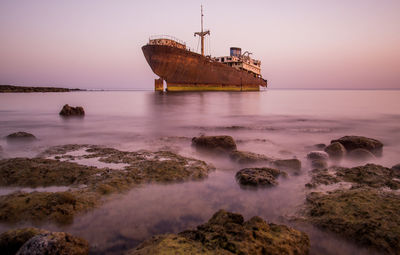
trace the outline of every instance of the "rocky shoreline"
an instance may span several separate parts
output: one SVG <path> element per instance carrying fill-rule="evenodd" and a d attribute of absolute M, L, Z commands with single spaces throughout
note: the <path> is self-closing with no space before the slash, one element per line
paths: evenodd
<path fill-rule="evenodd" d="M 372 158 L 361 156 L 355 159 L 361 165 L 354 167 L 342 167 L 341 160 L 354 159 L 354 151 L 363 150 L 372 154 L 374 158 L 383 156 L 383 144 L 378 140 L 357 136 L 347 136 L 332 140 L 330 145 L 318 144 L 304 158 L 303 162 L 297 158 L 275 158 L 262 154 L 239 150 L 235 140 L 229 136 L 199 136 L 192 139 L 191 144 L 198 152 L 229 160 L 239 170 L 231 175 L 239 185 L 272 189 L 288 178 L 296 178 L 300 175 L 310 175 L 310 180 L 305 186 L 305 202 L 293 221 L 304 221 L 326 231 L 332 232 L 368 249 L 386 254 L 400 254 L 400 172 L 398 164 L 390 168 L 367 162 Z M 42 191 L 26 192 L 16 192 L 0 196 L 0 222 L 11 223 L 30 222 L 34 223 L 51 222 L 61 225 L 70 225 L 75 216 L 92 210 L 113 198 L 109 194 L 124 192 L 138 186 L 153 183 L 176 183 L 207 178 L 209 173 L 216 170 L 214 166 L 204 161 L 180 155 L 170 151 L 123 151 L 113 148 L 87 144 L 68 144 L 48 148 L 34 158 L 8 158 L 0 160 L 0 187 L 36 187 L 65 186 L 67 191 L 51 192 Z M 310 245 L 308 234 L 290 227 L 267 222 L 256 215 L 245 222 L 242 215 L 224 210 L 218 210 L 209 221 L 194 229 L 176 233 L 153 236 L 135 248 L 126 250 L 126 254 L 295 254 L 309 254 Z M 30 228 L 11 230 L 0 235 L 0 247 L 12 254 L 26 254 L 26 246 L 33 247 L 41 252 L 48 249 L 61 253 L 86 254 L 90 251 L 85 240 L 64 233 Z M 43 249 L 43 243 L 53 243 L 60 243 Z M 97 164 L 91 166 L 83 164 L 86 159 Z M 67 244 L 62 240 L 71 240 Z"/>
<path fill-rule="evenodd" d="M 4 85 L 0 85 L 0 93 L 23 93 L 42 92 L 68 92 L 81 91 L 86 91 L 78 88 L 72 89 L 67 88 L 51 87 L 30 87 L 24 86 Z"/>

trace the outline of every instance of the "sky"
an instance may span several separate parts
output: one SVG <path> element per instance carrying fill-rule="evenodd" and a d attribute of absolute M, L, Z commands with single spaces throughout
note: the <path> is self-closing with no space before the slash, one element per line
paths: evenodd
<path fill-rule="evenodd" d="M 196 1 L 170 0 L 166 1 L 102 0 L 0 0 L 0 84 L 10 84 L 26 86 L 54 86 L 91 89 L 153 89 L 156 76 L 147 64 L 141 49 L 152 35 L 172 35 L 186 42 L 189 47 L 197 49 L 198 39 L 193 33 L 200 30 L 200 5 L 204 5 L 204 26 L 212 31 L 205 51 L 213 56 L 229 55 L 229 47 L 235 46 L 251 52 L 253 57 L 260 60 L 263 78 L 268 79 L 270 88 L 278 89 L 293 88 L 339 89 L 400 89 L 400 0 L 394 0 L 256 0 L 240 1 L 210 0 Z"/>

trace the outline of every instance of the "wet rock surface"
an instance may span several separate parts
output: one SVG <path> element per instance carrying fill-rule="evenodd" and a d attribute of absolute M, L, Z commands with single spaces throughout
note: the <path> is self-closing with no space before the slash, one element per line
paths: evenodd
<path fill-rule="evenodd" d="M 326 194 L 315 192 L 308 195 L 306 204 L 307 208 L 307 216 L 309 221 L 322 228 L 339 234 L 344 237 L 351 239 L 362 245 L 373 248 L 377 252 L 388 254 L 399 254 L 400 248 L 400 199 L 399 195 L 392 192 L 386 192 L 370 188 L 355 188 L 348 190 L 338 190 L 330 192 Z"/>
<path fill-rule="evenodd" d="M 237 149 L 236 144 L 233 138 L 230 136 L 222 135 L 224 136 L 207 136 L 193 137 L 192 141 L 192 145 L 197 149 L 204 151 L 219 153 L 223 154 L 225 153 L 229 153 L 236 150 Z"/>
<path fill-rule="evenodd" d="M 83 107 L 79 106 L 75 107 L 72 107 L 67 104 L 65 105 L 64 105 L 62 109 L 59 114 L 59 115 L 67 117 L 68 116 L 83 116 L 85 115 L 85 111 L 84 111 Z"/>
<path fill-rule="evenodd" d="M 34 192 L 30 193 L 20 192 L 0 196 L 0 221 L 7 222 L 16 222 L 24 220 L 38 221 L 49 220 L 62 224 L 69 224 L 77 213 L 86 211 L 102 203 L 102 195 L 128 190 L 136 185 L 154 182 L 160 183 L 169 182 L 178 182 L 188 180 L 197 180 L 207 177 L 209 172 L 215 168 L 202 161 L 181 156 L 172 152 L 164 151 L 153 152 L 145 151 L 130 152 L 91 145 L 68 145 L 53 147 L 40 154 L 41 158 L 14 158 L 0 160 L 0 186 L 44 187 L 49 186 L 66 186 L 71 188 L 64 192 Z M 76 163 L 45 158 L 43 157 L 57 157 L 63 160 L 96 159 L 100 162 L 111 163 L 125 163 L 124 167 L 120 170 L 81 165 Z M 84 155 L 70 155 L 69 152 L 79 150 L 83 150 Z"/>
<path fill-rule="evenodd" d="M 54 254 L 67 255 L 71 254 L 78 255 L 84 255 L 89 254 L 89 246 L 87 241 L 81 238 L 73 236 L 67 233 L 63 232 L 49 232 L 36 235 L 27 241 L 19 250 L 17 254 L 19 255 L 46 254 Z"/>
<path fill-rule="evenodd" d="M 48 231 L 42 229 L 32 228 L 24 228 L 20 229 L 13 229 L 5 232 L 0 235 L 0 248 L 1 254 L 6 255 L 15 255 L 18 251 L 23 245 L 25 243 L 30 239 L 35 236 L 42 233 L 47 233 Z"/>
<path fill-rule="evenodd" d="M 328 153 L 330 159 L 337 160 L 339 160 L 345 157 L 346 153 L 346 149 L 341 143 L 337 142 L 333 142 L 324 149 L 325 152 Z"/>
<path fill-rule="evenodd" d="M 6 138 L 7 142 L 28 142 L 36 140 L 36 138 L 33 134 L 21 131 L 7 135 Z"/>
<path fill-rule="evenodd" d="M 275 179 L 281 175 L 285 177 L 287 176 L 286 172 L 281 171 L 277 169 L 269 168 L 246 168 L 241 170 L 236 173 L 236 178 L 241 185 L 262 186 L 274 186 L 278 185 L 278 181 Z"/>
<path fill-rule="evenodd" d="M 349 152 L 356 149 L 364 149 L 369 151 L 375 155 L 376 156 L 380 156 L 382 155 L 383 143 L 378 140 L 371 138 L 360 136 L 345 136 L 335 140 L 330 141 L 332 142 L 330 143 L 338 142 L 343 145 L 346 149 Z"/>
<path fill-rule="evenodd" d="M 220 210 L 205 224 L 198 226 L 196 230 L 189 230 L 176 234 L 172 234 L 156 236 L 144 242 L 135 249 L 131 250 L 127 254 L 131 255 L 146 254 L 308 254 L 309 248 L 309 239 L 306 234 L 289 227 L 283 225 L 269 224 L 259 217 L 254 217 L 247 221 L 244 220 L 242 215 L 228 212 L 224 210 Z"/>

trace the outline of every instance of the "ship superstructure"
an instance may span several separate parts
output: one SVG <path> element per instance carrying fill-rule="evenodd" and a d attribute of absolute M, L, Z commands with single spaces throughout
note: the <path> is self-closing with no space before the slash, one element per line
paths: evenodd
<path fill-rule="evenodd" d="M 222 91 L 258 91 L 260 86 L 267 87 L 267 81 L 262 78 L 261 71 L 261 61 L 252 59 L 249 52 L 241 53 L 241 49 L 236 47 L 230 47 L 230 56 L 213 58 L 204 55 L 204 37 L 211 34 L 209 30 L 203 31 L 203 11 L 201 8 L 201 31 L 194 34 L 199 36 L 201 41 L 201 55 L 189 49 L 184 42 L 170 36 L 156 36 L 150 38 L 148 44 L 142 47 L 145 57 L 151 68 L 160 78 L 155 80 L 155 91 L 164 90 L 164 80 L 166 83 L 166 90 L 171 91 L 213 91 L 217 90 Z"/>

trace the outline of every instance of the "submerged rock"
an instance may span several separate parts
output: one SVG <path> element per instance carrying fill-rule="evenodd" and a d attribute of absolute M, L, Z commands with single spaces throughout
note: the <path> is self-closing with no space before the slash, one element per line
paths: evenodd
<path fill-rule="evenodd" d="M 7 142 L 28 142 L 36 140 L 36 138 L 33 134 L 25 132 L 20 131 L 20 132 L 13 133 L 6 136 Z"/>
<path fill-rule="evenodd" d="M 84 111 L 83 107 L 79 106 L 75 107 L 72 107 L 67 104 L 65 105 L 64 105 L 62 109 L 59 114 L 59 115 L 64 116 L 81 116 L 85 115 L 85 111 Z"/>
<path fill-rule="evenodd" d="M 384 192 L 368 188 L 358 188 L 347 190 L 338 190 L 325 194 L 313 192 L 307 196 L 307 219 L 314 224 L 322 228 L 337 233 L 358 243 L 372 248 L 381 253 L 390 254 L 400 254 L 400 200 L 399 195 L 388 192 Z"/>
<path fill-rule="evenodd" d="M 236 151 L 232 151 L 229 155 L 231 160 L 237 163 L 242 164 L 261 163 L 268 163 L 272 162 L 272 159 L 264 155 L 246 151 L 240 151 L 234 150 Z"/>
<path fill-rule="evenodd" d="M 361 136 L 345 136 L 335 140 L 330 141 L 332 142 L 330 143 L 338 142 L 342 144 L 346 149 L 349 152 L 356 149 L 364 149 L 369 151 L 372 153 L 376 156 L 380 156 L 382 155 L 383 143 L 375 139 L 365 137 Z"/>
<path fill-rule="evenodd" d="M 222 136 L 207 136 L 193 137 L 192 140 L 192 145 L 196 147 L 196 149 L 197 149 L 210 152 L 223 153 L 229 153 L 236 150 L 236 144 L 234 140 L 231 136 L 227 136 L 226 135 Z"/>
<path fill-rule="evenodd" d="M 346 154 L 346 150 L 344 146 L 341 143 L 337 142 L 333 142 L 324 149 L 325 152 L 328 153 L 329 157 L 334 160 L 339 160 L 343 158 Z"/>
<path fill-rule="evenodd" d="M 135 249 L 128 252 L 127 255 L 168 254 L 269 254 L 273 255 L 284 254 L 308 254 L 309 248 L 309 237 L 304 233 L 284 225 L 278 225 L 271 223 L 267 223 L 259 217 L 254 217 L 247 221 L 244 220 L 242 215 L 228 212 L 221 210 L 214 214 L 212 218 L 205 224 L 198 226 L 196 230 L 189 230 L 176 234 L 172 234 L 156 236 L 144 242 Z"/>
<path fill-rule="evenodd" d="M 375 157 L 374 154 L 373 155 L 370 151 L 363 149 L 357 149 L 353 150 L 348 153 L 348 157 L 351 159 L 359 161 L 365 161 L 376 158 Z"/>
<path fill-rule="evenodd" d="M 30 239 L 38 234 L 47 233 L 48 231 L 42 229 L 32 228 L 23 228 L 21 229 L 13 229 L 5 232 L 0 235 L 0 248 L 1 254 L 6 255 L 15 255 L 22 246 Z"/>
<path fill-rule="evenodd" d="M 89 254 L 89 246 L 87 241 L 81 238 L 73 236 L 67 233 L 63 232 L 49 232 L 36 235 L 24 244 L 18 251 L 17 255 L 48 254 L 60 254 L 65 255 L 69 254 L 80 255 L 84 255 Z"/>
<path fill-rule="evenodd" d="M 236 178 L 240 184 L 245 185 L 249 185 L 258 186 L 256 185 L 265 186 L 274 186 L 278 185 L 278 181 L 276 179 L 279 175 L 286 176 L 288 175 L 284 172 L 277 169 L 269 168 L 246 168 L 241 170 L 236 173 Z"/>
<path fill-rule="evenodd" d="M 312 151 L 307 154 L 307 159 L 312 160 L 327 160 L 329 159 L 329 155 L 324 151 Z"/>

